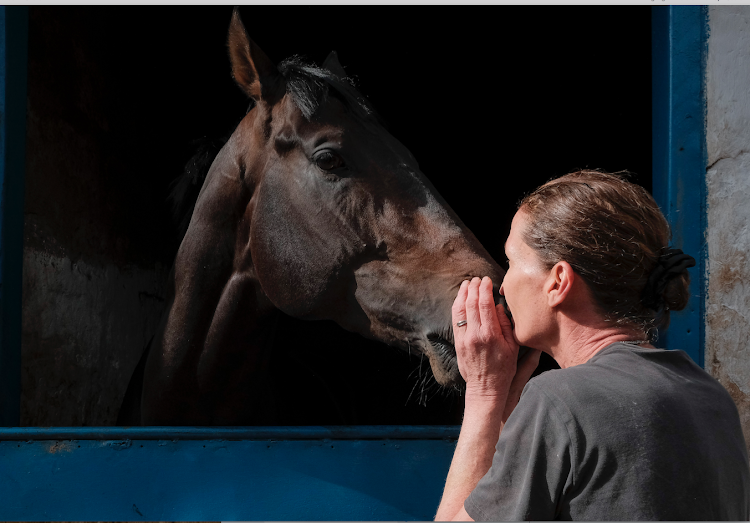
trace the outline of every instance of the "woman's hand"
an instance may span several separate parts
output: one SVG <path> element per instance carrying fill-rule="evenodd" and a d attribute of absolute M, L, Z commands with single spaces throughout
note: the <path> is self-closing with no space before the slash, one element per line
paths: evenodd
<path fill-rule="evenodd" d="M 498 438 L 505 422 L 517 403 L 521 391 L 538 363 L 539 351 L 529 351 L 517 364 L 519 347 L 514 338 L 510 321 L 506 316 L 502 305 L 495 307 L 490 277 L 462 282 L 452 308 L 452 315 L 455 345 L 460 373 L 466 382 L 467 389 L 463 423 L 436 520 L 470 519 L 464 508 L 464 501 L 490 467 Z M 467 323 L 459 327 L 455 324 L 463 321 Z"/>
<path fill-rule="evenodd" d="M 505 314 L 501 304 L 498 311 L 494 303 L 492 282 L 488 276 L 481 279 L 476 277 L 470 281 L 464 281 L 460 287 L 452 308 L 452 315 L 455 345 L 460 373 L 466 382 L 467 396 L 499 400 L 504 405 L 516 371 L 519 347 L 514 338 L 510 321 Z M 459 327 L 455 324 L 465 320 L 466 324 Z"/>

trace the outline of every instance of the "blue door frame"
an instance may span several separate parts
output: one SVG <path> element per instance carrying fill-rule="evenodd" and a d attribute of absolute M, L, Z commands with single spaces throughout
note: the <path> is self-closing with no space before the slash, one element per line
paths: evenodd
<path fill-rule="evenodd" d="M 705 111 L 705 65 L 707 42 L 707 6 L 652 7 L 652 96 L 653 194 L 669 222 L 673 232 L 673 245 L 696 257 L 697 265 L 691 272 L 690 301 L 687 309 L 672 314 L 669 330 L 660 334 L 659 345 L 672 349 L 683 349 L 699 366 L 704 367 L 704 312 L 707 283 L 705 275 L 707 251 L 705 238 L 706 222 L 706 187 L 705 178 L 707 161 Z"/>
<path fill-rule="evenodd" d="M 167 428 L 17 428 L 20 419 L 21 287 L 28 7 L 0 7 L 0 187 L 0 399 L 0 447 L 0 520 L 34 521 L 145 520 L 427 520 L 434 516 L 460 428 L 456 427 L 427 427 Z M 669 333 L 663 333 L 660 345 L 686 350 L 694 360 L 703 366 L 703 305 L 705 294 L 705 85 L 706 8 L 661 6 L 652 8 L 653 90 L 653 193 L 673 228 L 673 244 L 701 259 L 693 274 L 691 307 L 674 315 Z"/>

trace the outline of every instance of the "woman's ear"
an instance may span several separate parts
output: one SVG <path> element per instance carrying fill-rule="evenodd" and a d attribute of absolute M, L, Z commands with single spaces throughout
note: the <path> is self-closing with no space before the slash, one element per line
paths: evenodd
<path fill-rule="evenodd" d="M 550 271 L 549 276 L 544 289 L 546 293 L 549 307 L 556 307 L 563 303 L 568 297 L 572 295 L 572 291 L 578 277 L 568 262 L 560 261 L 554 265 Z"/>

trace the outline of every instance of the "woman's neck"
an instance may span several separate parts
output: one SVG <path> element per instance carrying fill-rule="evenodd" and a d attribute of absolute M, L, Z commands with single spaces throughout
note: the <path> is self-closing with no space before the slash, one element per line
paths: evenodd
<path fill-rule="evenodd" d="M 548 351 L 562 368 L 571 367 L 585 363 L 596 354 L 613 343 L 618 342 L 643 342 L 638 345 L 647 348 L 652 348 L 645 333 L 630 328 L 618 327 L 599 328 L 577 324 L 562 329 L 557 343 L 551 346 Z"/>

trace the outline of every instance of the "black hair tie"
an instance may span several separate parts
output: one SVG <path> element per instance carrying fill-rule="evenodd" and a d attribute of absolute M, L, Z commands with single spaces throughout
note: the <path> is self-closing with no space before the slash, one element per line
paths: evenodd
<path fill-rule="evenodd" d="M 696 265 L 695 259 L 691 256 L 685 253 L 680 249 L 670 248 L 664 250 L 658 261 L 656 266 L 649 277 L 643 291 L 641 300 L 644 306 L 658 311 L 662 303 L 662 296 L 668 282 L 672 279 L 678 276 L 686 269 Z"/>

